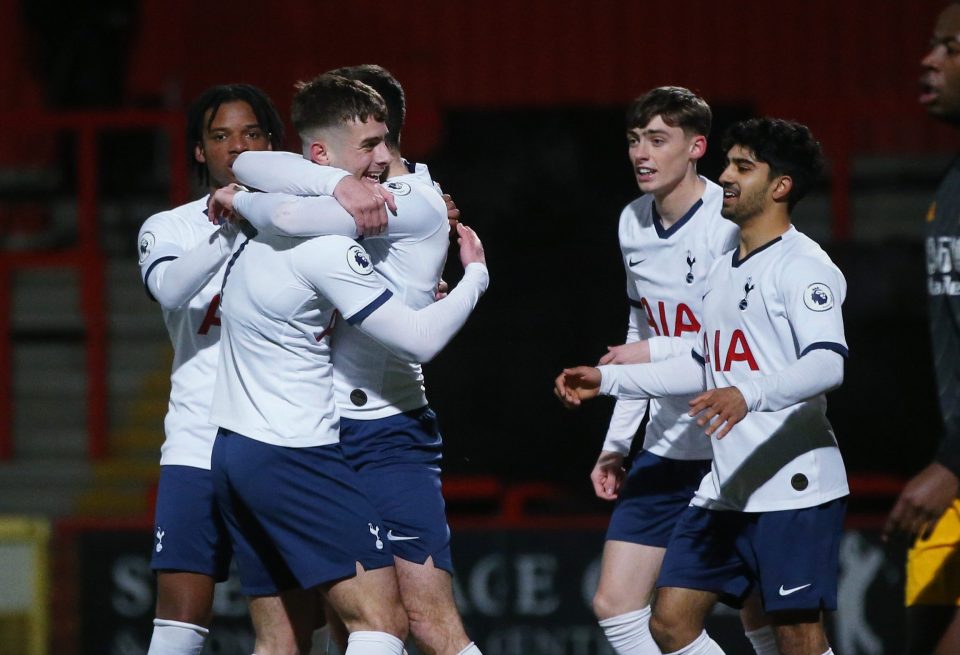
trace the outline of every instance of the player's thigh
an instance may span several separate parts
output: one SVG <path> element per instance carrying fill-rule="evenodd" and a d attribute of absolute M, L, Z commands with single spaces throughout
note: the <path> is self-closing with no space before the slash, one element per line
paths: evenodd
<path fill-rule="evenodd" d="M 608 618 L 643 608 L 649 604 L 666 550 L 665 548 L 621 541 L 607 540 L 604 546 L 599 583 L 594 599 L 594 609 L 600 619 Z"/>
<path fill-rule="evenodd" d="M 383 631 L 403 638 L 406 634 L 407 621 L 401 602 L 396 572 L 393 566 L 367 570 L 357 563 L 356 575 L 324 586 L 325 599 L 341 618 L 348 631 L 365 630 Z"/>
<path fill-rule="evenodd" d="M 313 631 L 319 626 L 317 617 L 321 616 L 319 608 L 322 602 L 318 589 L 294 589 L 275 595 L 252 597 L 249 603 L 250 615 L 256 638 L 255 653 L 268 655 L 303 652 L 309 652 Z"/>
<path fill-rule="evenodd" d="M 432 621 L 459 621 L 459 615 L 457 611 L 452 586 L 452 576 L 445 570 L 435 567 L 431 558 L 421 565 L 395 556 L 395 564 L 401 598 L 404 606 L 411 618 Z"/>

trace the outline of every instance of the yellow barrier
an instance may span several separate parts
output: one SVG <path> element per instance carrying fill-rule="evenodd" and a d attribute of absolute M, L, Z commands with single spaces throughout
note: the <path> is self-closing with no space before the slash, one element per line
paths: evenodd
<path fill-rule="evenodd" d="M 0 655 L 47 655 L 49 638 L 49 551 L 50 523 L 43 519 L 8 516 L 0 516 Z"/>

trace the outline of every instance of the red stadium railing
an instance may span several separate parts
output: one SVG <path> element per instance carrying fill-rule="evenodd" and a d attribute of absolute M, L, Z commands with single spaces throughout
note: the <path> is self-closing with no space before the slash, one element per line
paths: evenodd
<path fill-rule="evenodd" d="M 104 261 L 98 236 L 98 219 L 101 203 L 98 185 L 101 170 L 97 138 L 101 133 L 133 129 L 150 129 L 165 133 L 169 136 L 170 178 L 169 198 L 172 204 L 184 203 L 189 193 L 183 134 L 184 118 L 180 112 L 144 111 L 124 111 L 120 112 L 79 112 L 57 113 L 0 112 L 0 120 L 6 125 L 26 125 L 32 129 L 61 131 L 75 134 L 77 141 L 75 158 L 76 176 L 77 239 L 73 246 L 55 250 L 0 251 L 0 460 L 10 459 L 14 454 L 13 431 L 13 383 L 11 312 L 11 277 L 18 269 L 41 268 L 72 268 L 80 275 L 80 306 L 84 327 L 83 337 L 87 375 L 86 408 L 87 452 L 91 458 L 97 459 L 107 455 L 108 407 L 107 366 L 107 310 L 105 298 Z"/>

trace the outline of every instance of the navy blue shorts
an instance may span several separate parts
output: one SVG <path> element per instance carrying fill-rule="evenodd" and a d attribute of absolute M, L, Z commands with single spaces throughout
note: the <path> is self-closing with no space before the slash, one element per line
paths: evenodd
<path fill-rule="evenodd" d="M 754 513 L 710 510 L 692 506 L 685 512 L 672 537 L 661 568 L 657 586 L 704 590 L 719 594 L 723 603 L 739 608 L 754 586 L 759 585 L 765 612 L 793 610 L 837 610 L 838 556 L 847 498 L 839 498 L 821 505 L 802 509 Z"/>
<path fill-rule="evenodd" d="M 220 428 L 214 445 L 212 458 L 214 489 L 232 541 L 244 594 L 251 596 L 267 595 L 294 588 L 306 588 L 355 576 L 358 561 L 367 571 L 393 565 L 392 553 L 377 512 L 359 489 L 355 472 L 346 464 L 338 444 L 305 448 L 291 448 L 271 445 Z"/>
<path fill-rule="evenodd" d="M 190 572 L 209 576 L 220 582 L 227 580 L 232 551 L 227 530 L 216 504 L 211 471 L 197 467 L 178 465 L 161 465 L 157 494 L 154 530 L 154 545 L 151 558 L 151 568 L 156 571 Z"/>
<path fill-rule="evenodd" d="M 693 497 L 705 475 L 710 471 L 711 460 L 676 460 L 641 451 L 637 455 L 619 493 L 606 535 L 608 541 L 613 540 L 666 548 L 674 528 Z"/>
<path fill-rule="evenodd" d="M 361 487 L 381 516 L 395 556 L 422 565 L 431 556 L 436 567 L 453 573 L 450 549 L 450 533 L 445 514 L 445 503 L 442 495 L 440 475 L 442 440 L 435 413 L 428 407 L 380 419 L 370 420 L 341 419 L 340 433 L 342 450 L 347 461 L 358 473 Z"/>

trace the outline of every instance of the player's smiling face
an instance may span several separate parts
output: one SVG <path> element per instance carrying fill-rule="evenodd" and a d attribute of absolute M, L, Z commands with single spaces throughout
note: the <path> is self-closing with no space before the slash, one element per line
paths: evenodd
<path fill-rule="evenodd" d="M 238 155 L 247 150 L 271 150 L 270 135 L 260 127 L 257 118 L 249 104 L 243 101 L 230 101 L 220 105 L 211 120 L 211 109 L 204 116 L 202 140 L 195 147 L 195 157 L 197 161 L 206 164 L 211 187 L 225 186 L 236 181 L 231 167 Z"/>
<path fill-rule="evenodd" d="M 687 135 L 681 127 L 668 126 L 658 114 L 646 126 L 633 128 L 627 130 L 628 153 L 634 172 L 635 178 L 641 191 L 661 197 L 667 194 L 681 182 L 691 171 L 696 161 L 704 154 L 706 147 L 706 138 L 700 135 Z"/>
<path fill-rule="evenodd" d="M 364 122 L 354 119 L 335 128 L 325 130 L 312 149 L 313 160 L 321 164 L 333 166 L 345 170 L 358 177 L 368 177 L 377 181 L 390 164 L 392 156 L 384 141 L 387 131 L 385 123 L 371 119 Z"/>
<path fill-rule="evenodd" d="M 721 214 L 740 226 L 750 219 L 762 213 L 772 201 L 771 190 L 776 181 L 770 179 L 770 166 L 766 163 L 758 160 L 750 149 L 735 144 L 727 153 L 727 165 L 718 181 L 723 189 L 723 202 Z"/>
<path fill-rule="evenodd" d="M 921 62 L 923 71 L 920 81 L 922 90 L 919 100 L 931 115 L 951 123 L 960 124 L 960 4 L 950 4 L 940 14 L 935 27 L 930 50 Z"/>

